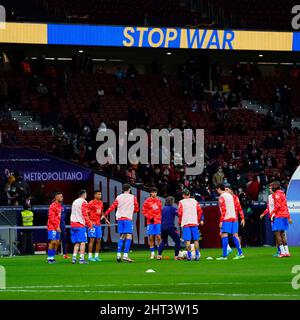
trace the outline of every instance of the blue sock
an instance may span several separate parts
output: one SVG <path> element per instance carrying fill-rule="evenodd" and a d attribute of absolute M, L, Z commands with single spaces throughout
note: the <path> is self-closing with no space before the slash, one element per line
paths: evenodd
<path fill-rule="evenodd" d="M 280 254 L 281 252 L 279 245 L 277 248 L 277 253 Z"/>
<path fill-rule="evenodd" d="M 164 247 L 164 243 L 162 240 L 160 244 L 158 247 L 158 255 L 162 255 L 162 254 Z"/>
<path fill-rule="evenodd" d="M 129 239 L 126 239 L 124 251 L 124 253 L 129 253 L 131 242 L 133 240 Z"/>
<path fill-rule="evenodd" d="M 239 239 L 237 237 L 233 236 L 233 241 L 238 251 L 238 254 L 241 255 L 243 254 L 239 241 Z"/>
<path fill-rule="evenodd" d="M 189 260 L 191 260 L 192 256 L 192 255 L 191 251 L 187 251 L 187 255 Z"/>
<path fill-rule="evenodd" d="M 48 259 L 51 259 L 49 258 L 54 259 L 56 251 L 53 249 L 48 249 Z"/>
<path fill-rule="evenodd" d="M 119 239 L 118 246 L 118 251 L 116 252 L 121 253 L 123 248 L 124 243 L 124 239 Z"/>
<path fill-rule="evenodd" d="M 228 238 L 229 237 L 223 237 L 222 240 L 222 245 L 223 257 L 226 257 L 227 255 Z"/>
<path fill-rule="evenodd" d="M 200 256 L 200 252 L 201 251 L 197 250 L 194 252 L 196 253 L 196 257 L 199 257 Z"/>
<path fill-rule="evenodd" d="M 155 252 L 155 247 L 150 247 L 150 252 L 153 253 Z"/>

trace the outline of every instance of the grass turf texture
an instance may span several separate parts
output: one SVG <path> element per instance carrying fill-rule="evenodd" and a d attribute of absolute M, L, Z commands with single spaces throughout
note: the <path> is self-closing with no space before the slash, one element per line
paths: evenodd
<path fill-rule="evenodd" d="M 101 255 L 103 262 L 95 262 L 88 265 L 72 265 L 70 260 L 63 260 L 61 256 L 57 258 L 58 263 L 54 265 L 47 265 L 45 256 L 33 256 L 5 258 L 0 258 L 0 264 L 6 268 L 6 290 L 0 290 L 0 300 L 7 299 L 95 299 L 99 300 L 110 299 L 114 300 L 121 299 L 186 299 L 191 300 L 208 299 L 212 300 L 223 299 L 295 299 L 300 300 L 300 290 L 294 290 L 291 285 L 292 278 L 296 275 L 291 273 L 292 267 L 299 263 L 300 248 L 291 248 L 292 258 L 272 258 L 276 248 L 248 248 L 243 250 L 247 258 L 240 260 L 232 260 L 235 253 L 231 254 L 228 261 L 205 260 L 208 256 L 218 257 L 222 250 L 210 249 L 202 250 L 202 257 L 200 262 L 175 261 L 172 259 L 173 251 L 167 250 L 163 255 L 170 256 L 171 260 L 149 260 L 149 251 L 136 251 L 131 254 L 136 263 L 116 263 L 116 253 L 105 253 Z M 154 269 L 156 273 L 145 273 L 149 269 Z"/>

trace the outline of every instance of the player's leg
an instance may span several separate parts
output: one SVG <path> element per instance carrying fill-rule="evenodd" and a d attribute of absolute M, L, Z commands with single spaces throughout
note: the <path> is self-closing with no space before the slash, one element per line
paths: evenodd
<path fill-rule="evenodd" d="M 279 245 L 280 251 L 279 258 L 285 257 L 287 253 L 286 253 L 284 244 L 284 240 L 282 237 L 283 232 L 286 230 L 286 220 L 283 218 L 277 218 L 275 217 L 273 224 L 273 228 L 275 232 L 275 236 Z"/>
<path fill-rule="evenodd" d="M 74 245 L 73 250 L 72 263 L 75 264 L 77 260 L 77 256 L 79 249 L 79 244 L 77 240 L 77 228 L 71 228 L 70 233 L 71 237 L 71 241 L 73 244 Z"/>
<path fill-rule="evenodd" d="M 74 245 L 73 252 L 72 263 L 75 264 L 77 260 L 77 256 L 79 251 L 79 243 L 75 243 Z"/>
<path fill-rule="evenodd" d="M 164 248 L 167 243 L 168 239 L 168 236 L 169 234 L 167 230 L 162 230 L 161 235 L 161 241 L 158 247 L 158 254 L 157 259 L 160 260 L 162 259 L 162 255 Z"/>
<path fill-rule="evenodd" d="M 154 259 L 155 257 L 155 224 L 148 224 L 147 229 L 148 240 L 150 252 L 150 259 Z"/>
<path fill-rule="evenodd" d="M 230 255 L 233 251 L 233 250 L 230 246 L 228 242 L 227 251 L 227 255 Z"/>
<path fill-rule="evenodd" d="M 55 256 L 57 249 L 57 242 L 59 242 L 57 239 L 57 231 L 51 230 L 52 231 L 48 231 L 48 240 L 50 241 L 49 243 L 48 252 L 48 256 L 47 260 L 49 264 L 55 263 Z"/>
<path fill-rule="evenodd" d="M 124 248 L 123 261 L 130 262 L 135 262 L 131 259 L 130 259 L 128 255 L 129 253 L 132 240 L 133 226 L 133 222 L 130 220 L 125 220 L 124 223 L 124 232 L 126 236 L 125 244 Z"/>
<path fill-rule="evenodd" d="M 150 254 L 150 259 L 154 259 L 155 255 L 155 235 L 151 234 L 148 235 L 149 240 Z"/>
<path fill-rule="evenodd" d="M 187 252 L 187 260 L 190 261 L 192 260 L 191 244 L 191 241 L 187 241 L 189 240 L 185 241 L 186 248 Z"/>
<path fill-rule="evenodd" d="M 219 260 L 227 260 L 227 255 L 229 254 L 227 254 L 228 238 L 228 234 L 227 232 L 223 232 L 221 233 L 222 249 L 222 257 L 216 259 Z"/>
<path fill-rule="evenodd" d="M 117 261 L 119 262 L 123 261 L 121 259 L 121 256 L 123 248 L 125 241 L 125 234 L 120 234 L 120 238 L 118 243 L 117 254 Z"/>
<path fill-rule="evenodd" d="M 239 237 L 237 232 L 235 232 L 234 234 L 233 232 L 233 236 L 232 238 L 235 245 L 238 251 L 238 255 L 234 258 L 232 259 L 239 259 L 244 258 L 243 252 L 241 246 Z"/>
<path fill-rule="evenodd" d="M 155 237 L 157 249 L 158 249 L 160 244 L 162 240 L 161 239 L 161 233 L 159 230 L 160 234 L 157 234 Z"/>
<path fill-rule="evenodd" d="M 192 238 L 194 241 L 195 256 L 195 260 L 198 261 L 200 260 L 200 256 L 199 243 L 200 234 L 198 226 L 193 226 L 195 227 L 191 227 L 192 237 Z"/>
<path fill-rule="evenodd" d="M 95 261 L 93 257 L 93 250 L 95 242 L 95 237 L 90 237 L 89 241 L 88 250 L 88 260 L 91 261 Z"/>
<path fill-rule="evenodd" d="M 227 254 L 228 240 L 228 233 L 231 232 L 231 222 L 225 222 L 225 220 L 222 224 L 221 233 L 222 251 L 222 257 L 217 258 L 217 260 L 227 260 L 228 252 Z"/>
<path fill-rule="evenodd" d="M 95 243 L 96 241 L 95 250 L 95 255 L 94 260 L 100 262 L 98 261 L 102 261 L 101 260 L 99 256 L 100 251 L 101 247 L 102 230 L 101 226 L 95 226 Z"/>
<path fill-rule="evenodd" d="M 274 235 L 276 245 L 277 251 L 277 253 L 273 255 L 273 257 L 277 257 L 279 256 L 281 252 L 280 251 L 280 245 L 279 245 L 277 237 L 275 235 L 274 226 L 274 222 L 271 222 L 271 229 Z"/>
<path fill-rule="evenodd" d="M 281 237 L 285 252 L 286 257 L 290 257 L 290 254 L 287 242 L 286 233 L 285 231 L 281 231 Z"/>
<path fill-rule="evenodd" d="M 178 232 L 175 231 L 177 230 L 171 230 L 169 234 L 172 239 L 173 240 L 175 244 L 174 249 L 174 258 L 175 260 L 179 260 L 178 255 L 179 255 L 180 247 L 180 237 L 178 233 Z"/>
<path fill-rule="evenodd" d="M 195 253 L 195 260 L 198 261 L 200 260 L 200 250 L 199 241 L 197 240 L 194 241 Z"/>
<path fill-rule="evenodd" d="M 125 232 L 125 227 L 124 220 L 118 220 L 118 233 L 120 234 L 120 238 L 118 242 L 117 253 L 117 262 L 122 262 L 121 256 L 122 254 L 123 248 L 125 241 L 126 237 Z"/>
<path fill-rule="evenodd" d="M 132 240 L 132 235 L 133 234 L 129 233 L 127 234 L 126 235 L 126 239 L 125 244 L 123 257 L 123 261 L 130 262 L 134 262 L 134 260 L 130 259 L 128 255 L 129 253 Z"/>
<path fill-rule="evenodd" d="M 187 253 L 187 260 L 190 261 L 191 261 L 192 258 L 191 245 L 192 236 L 191 229 L 190 227 L 184 227 L 182 228 L 183 232 L 182 235 L 185 242 Z"/>
<path fill-rule="evenodd" d="M 274 235 L 275 239 L 276 246 L 277 250 L 277 253 L 272 256 L 277 257 L 280 255 L 280 245 L 279 245 L 277 237 Z"/>
<path fill-rule="evenodd" d="M 280 251 L 280 255 L 277 257 L 281 257 L 280 258 L 285 256 L 286 252 L 285 254 L 285 251 L 282 238 L 281 234 L 281 230 L 276 230 L 275 232 L 275 236 L 277 240 L 277 242 L 279 245 Z"/>
<path fill-rule="evenodd" d="M 101 261 L 100 256 L 99 258 L 99 254 L 101 249 L 101 236 L 100 238 L 96 238 L 95 254 L 95 260 L 97 261 Z"/>
<path fill-rule="evenodd" d="M 80 258 L 79 263 L 82 264 L 86 264 L 87 262 L 85 260 L 85 255 L 86 241 L 82 242 L 80 242 L 80 248 L 79 246 L 80 254 Z"/>
<path fill-rule="evenodd" d="M 50 242 L 48 248 L 48 256 L 47 260 L 49 264 L 50 263 L 54 261 L 55 259 L 55 247 L 54 240 L 50 240 Z"/>

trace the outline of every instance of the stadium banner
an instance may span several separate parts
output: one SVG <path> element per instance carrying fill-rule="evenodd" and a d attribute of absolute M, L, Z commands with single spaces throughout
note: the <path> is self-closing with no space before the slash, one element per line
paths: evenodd
<path fill-rule="evenodd" d="M 64 181 L 70 181 L 75 182 L 86 181 L 92 179 L 92 172 L 89 170 L 56 158 L 47 154 L 45 154 L 39 151 L 28 148 L 2 148 L 2 152 L 0 154 L 0 161 L 1 175 L 10 175 L 17 171 L 21 174 L 25 181 L 32 182 L 48 182 L 53 181 L 57 182 Z"/>
<path fill-rule="evenodd" d="M 0 43 L 48 44 L 49 45 L 75 45 L 98 46 L 131 47 L 156 48 L 209 49 L 224 50 L 293 51 L 300 51 L 300 32 L 293 32 L 257 31 L 233 30 L 191 29 L 185 28 L 171 28 L 136 26 L 120 26 L 65 24 L 59 24 L 51 23 L 47 24 L 27 23 L 14 23 L 6 22 L 6 28 L 0 30 Z"/>
<path fill-rule="evenodd" d="M 47 24 L 25 23 L 17 23 L 5 22 L 5 28 L 0 29 L 0 43 L 5 43 L 26 44 L 47 44 Z"/>
<path fill-rule="evenodd" d="M 289 245 L 294 246 L 300 246 L 300 191 L 299 193 L 300 187 L 300 165 L 294 173 L 290 181 L 287 192 L 287 201 L 290 214 L 293 221 L 293 222 L 290 226 L 289 224 L 289 229 L 287 233 L 288 241 Z"/>
<path fill-rule="evenodd" d="M 216 248 L 220 247 L 219 224 L 220 213 L 217 202 L 209 202 L 201 205 L 203 208 L 205 219 L 205 223 L 203 227 L 201 227 L 202 241 L 202 246 L 206 248 Z M 112 204 L 116 197 L 118 195 L 122 193 L 122 182 L 97 174 L 94 174 L 94 190 L 102 190 L 102 199 L 105 205 L 106 209 Z M 146 222 L 143 214 L 135 214 L 134 217 L 133 243 L 142 245 L 147 244 Z M 104 241 L 118 242 L 119 238 L 119 235 L 117 231 L 117 226 L 109 227 L 106 226 L 104 232 Z M 133 194 L 137 197 L 141 213 L 144 201 L 150 196 L 149 192 L 136 187 L 131 188 Z M 114 212 L 110 216 L 111 225 L 117 223 Z M 160 199 L 164 206 L 165 199 L 160 197 Z M 170 240 L 168 245 L 172 246 L 175 244 Z M 176 217 L 175 225 L 177 225 L 177 219 Z"/>
<path fill-rule="evenodd" d="M 300 51 L 300 32 L 293 32 L 293 46 L 292 51 Z"/>

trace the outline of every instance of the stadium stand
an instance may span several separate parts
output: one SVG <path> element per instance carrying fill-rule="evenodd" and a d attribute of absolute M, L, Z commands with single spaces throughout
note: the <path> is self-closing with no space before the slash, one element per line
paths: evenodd
<path fill-rule="evenodd" d="M 244 96 L 263 100 L 264 96 L 272 102 L 272 84 L 277 81 L 269 81 L 270 90 L 259 90 L 260 83 L 266 80 L 256 71 L 256 75 L 250 82 L 247 73 L 247 66 L 233 66 L 230 77 L 221 77 L 221 86 L 229 85 L 231 92 L 227 93 L 206 91 L 197 74 L 191 67 L 193 58 L 187 61 L 180 69 L 179 77 L 161 74 L 139 74 L 133 65 L 126 66 L 116 65 L 106 70 L 102 68 L 92 68 L 87 62 L 81 63 L 77 56 L 73 60 L 73 68 L 69 72 L 66 65 L 47 61 L 42 58 L 32 61 L 24 59 L 21 64 L 22 70 L 1 74 L 8 88 L 6 106 L 13 105 L 22 112 L 34 116 L 39 113 L 42 130 L 18 130 L 18 123 L 12 119 L 1 123 L 3 145 L 18 145 L 38 148 L 113 176 L 147 187 L 156 185 L 162 195 L 172 194 L 178 197 L 183 187 L 190 186 L 201 199 L 212 200 L 215 196 L 211 190 L 215 184 L 214 175 L 222 166 L 221 180 L 237 189 L 241 187 L 254 200 L 258 199 L 268 181 L 280 178 L 285 186 L 299 161 L 299 149 L 292 146 L 298 145 L 299 130 L 291 128 L 288 115 L 280 113 L 280 104 L 277 117 L 272 113 L 265 114 L 245 108 L 242 101 Z M 150 128 L 159 127 L 176 128 L 205 128 L 206 148 L 206 168 L 203 174 L 195 179 L 185 177 L 183 167 L 167 166 L 146 166 L 138 164 L 123 166 L 102 166 L 97 163 L 94 156 L 97 148 L 95 133 L 102 128 L 112 128 L 117 130 L 117 120 L 128 120 L 130 127 Z M 256 187 L 256 176 L 261 180 Z M 236 180 L 239 174 L 244 182 Z M 251 185 L 255 186 L 253 191 Z"/>
<path fill-rule="evenodd" d="M 26 2 L 26 5 L 15 0 L 10 0 L 3 3 L 8 9 L 8 19 L 12 21 L 52 21 L 96 24 L 160 26 L 187 26 L 232 28 L 241 29 L 264 30 L 291 30 L 291 15 L 286 8 L 292 8 L 295 3 L 291 0 L 283 2 L 279 0 L 272 1 L 246 0 L 237 1 L 231 0 L 211 0 L 207 1 L 201 0 L 167 0 L 163 1 L 153 0 L 140 1 L 136 0 L 92 0 L 86 3 L 79 0 L 70 1 L 64 0 L 60 1 L 56 0 L 31 0 Z M 259 12 L 268 12 L 268 16 L 256 14 Z M 35 12 L 43 12 L 43 15 L 39 14 L 32 14 Z"/>

